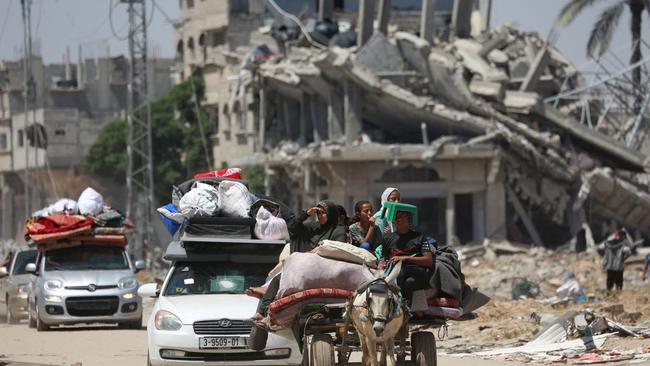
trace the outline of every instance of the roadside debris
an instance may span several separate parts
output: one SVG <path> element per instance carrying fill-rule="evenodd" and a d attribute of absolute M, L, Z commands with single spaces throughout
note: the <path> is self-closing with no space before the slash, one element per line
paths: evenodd
<path fill-rule="evenodd" d="M 478 311 L 478 321 L 468 323 L 451 323 L 449 330 L 450 335 L 461 335 L 460 339 L 448 339 L 440 343 L 441 353 L 458 356 L 478 355 L 484 358 L 525 362 L 587 364 L 627 361 L 632 364 L 650 360 L 648 343 L 650 336 L 650 296 L 647 292 L 647 284 L 641 280 L 640 270 L 644 263 L 633 259 L 627 265 L 624 290 L 607 294 L 605 287 L 605 272 L 601 267 L 601 258 L 592 247 L 579 255 L 565 249 L 551 250 L 535 247 L 513 254 L 502 250 L 498 256 L 488 243 L 479 251 L 475 245 L 461 249 L 466 277 L 493 297 L 494 301 Z M 536 284 L 541 292 L 536 296 L 515 296 L 514 290 L 524 290 L 523 284 Z M 466 265 L 473 261 L 480 261 L 478 266 Z"/>

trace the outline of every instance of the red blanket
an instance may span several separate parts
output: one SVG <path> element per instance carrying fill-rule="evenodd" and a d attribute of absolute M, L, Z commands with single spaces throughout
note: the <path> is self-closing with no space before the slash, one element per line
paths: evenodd
<path fill-rule="evenodd" d="M 57 213 L 46 217 L 38 217 L 35 221 L 31 221 L 26 224 L 26 230 L 28 235 L 39 235 L 64 232 L 86 227 L 90 228 L 93 223 L 92 219 L 79 215 L 66 215 L 61 213 Z"/>
<path fill-rule="evenodd" d="M 276 300 L 269 304 L 269 310 L 271 314 L 275 314 L 291 306 L 309 299 L 328 298 L 328 299 L 335 298 L 342 298 L 344 299 L 349 297 L 354 293 L 351 291 L 342 289 L 326 288 L 321 288 L 317 289 L 309 289 L 286 296 Z"/>

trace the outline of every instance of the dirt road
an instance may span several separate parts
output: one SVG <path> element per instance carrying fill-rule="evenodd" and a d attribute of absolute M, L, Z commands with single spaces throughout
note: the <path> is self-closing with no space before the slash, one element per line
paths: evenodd
<path fill-rule="evenodd" d="M 55 365 L 71 365 L 79 362 L 84 366 L 145 366 L 147 358 L 146 331 L 144 327 L 140 330 L 124 330 L 108 325 L 104 326 L 55 328 L 46 332 L 39 332 L 28 327 L 26 321 L 20 324 L 10 325 L 5 324 L 4 319 L 0 317 L 0 365 L 5 365 L 5 362 L 24 362 Z M 503 361 L 488 361 L 476 359 L 444 357 L 439 357 L 439 365 L 496 366 L 503 365 Z M 151 300 L 145 300 L 145 320 L 149 314 L 147 310 L 151 308 Z M 517 363 L 508 363 L 509 366 L 517 366 Z M 4 309 L 0 309 L 0 314 L 4 314 Z M 353 362 L 355 357 L 360 355 L 353 355 Z"/>

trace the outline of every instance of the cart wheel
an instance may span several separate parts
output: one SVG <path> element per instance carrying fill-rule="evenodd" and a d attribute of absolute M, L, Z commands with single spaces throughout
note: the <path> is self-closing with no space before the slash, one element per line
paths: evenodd
<path fill-rule="evenodd" d="M 396 365 L 399 366 L 404 366 L 406 363 L 406 354 L 400 353 L 398 353 L 396 359 Z"/>
<path fill-rule="evenodd" d="M 349 357 L 350 357 L 349 353 L 343 352 L 338 352 L 338 366 L 348 366 Z"/>
<path fill-rule="evenodd" d="M 411 360 L 416 362 L 416 366 L 437 366 L 437 354 L 435 336 L 429 332 L 414 332 L 411 336 Z"/>
<path fill-rule="evenodd" d="M 333 341 L 331 336 L 327 334 L 317 334 L 313 336 L 311 344 L 311 365 L 316 366 L 335 366 Z"/>
<path fill-rule="evenodd" d="M 266 346 L 267 341 L 268 337 L 268 331 L 254 323 L 253 324 L 249 337 L 249 342 L 248 347 L 253 350 L 258 351 L 262 351 Z"/>

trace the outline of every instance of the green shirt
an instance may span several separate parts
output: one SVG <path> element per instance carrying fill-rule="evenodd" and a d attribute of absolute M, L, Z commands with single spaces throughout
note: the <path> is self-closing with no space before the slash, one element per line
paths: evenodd
<path fill-rule="evenodd" d="M 358 247 L 363 243 L 368 231 L 362 228 L 359 222 L 350 225 L 349 230 L 351 241 L 352 244 Z M 374 250 L 379 242 L 381 236 L 380 229 L 375 225 L 374 231 L 370 238 L 369 238 L 368 242 Z"/>

